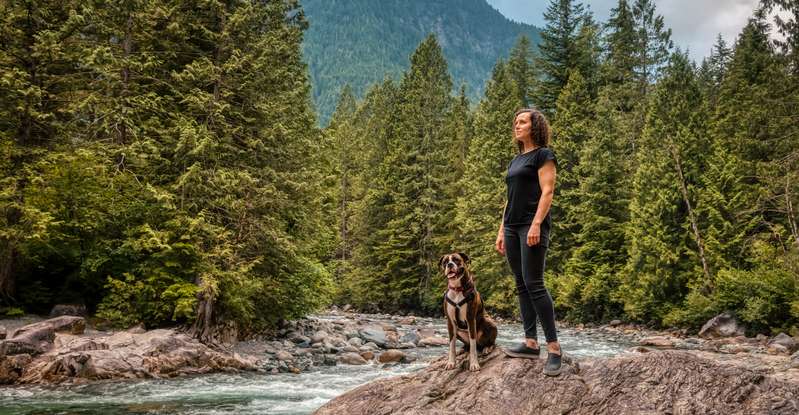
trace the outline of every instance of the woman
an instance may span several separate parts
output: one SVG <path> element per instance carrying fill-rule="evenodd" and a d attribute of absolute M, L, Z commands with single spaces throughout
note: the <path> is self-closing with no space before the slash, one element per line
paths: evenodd
<path fill-rule="evenodd" d="M 510 162 L 506 178 L 508 198 L 495 244 L 496 249 L 506 257 L 515 277 L 526 341 L 505 351 L 509 356 L 518 357 L 537 358 L 541 351 L 537 341 L 536 322 L 540 318 L 547 344 L 547 361 L 542 372 L 553 377 L 560 373 L 562 352 L 557 337 L 552 299 L 544 284 L 545 257 L 549 241 L 551 225 L 550 207 L 553 199 L 557 160 L 552 150 L 548 148 L 550 133 L 548 122 L 540 111 L 533 109 L 523 109 L 516 112 L 514 119 L 514 135 L 519 154 Z"/>

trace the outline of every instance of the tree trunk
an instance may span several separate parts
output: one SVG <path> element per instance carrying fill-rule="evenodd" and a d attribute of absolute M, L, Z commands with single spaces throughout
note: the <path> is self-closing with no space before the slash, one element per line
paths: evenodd
<path fill-rule="evenodd" d="M 678 152 L 673 146 L 669 145 L 669 149 L 675 163 L 675 169 L 679 176 L 681 193 L 688 210 L 691 225 L 697 245 L 705 279 L 703 286 L 703 292 L 707 295 L 714 285 L 714 284 L 705 255 L 703 242 L 699 228 L 697 219 L 692 207 L 686 185 L 684 176 L 682 170 L 681 161 Z"/>

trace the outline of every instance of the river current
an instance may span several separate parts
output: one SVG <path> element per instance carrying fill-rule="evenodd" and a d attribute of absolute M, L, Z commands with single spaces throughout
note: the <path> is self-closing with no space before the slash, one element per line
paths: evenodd
<path fill-rule="evenodd" d="M 24 386 L 0 387 L 0 415 L 79 414 L 85 415 L 130 414 L 309 414 L 331 399 L 355 387 L 376 379 L 409 373 L 426 367 L 429 361 L 446 354 L 446 346 L 402 350 L 419 358 L 413 363 L 383 368 L 381 364 L 324 366 L 299 374 L 282 373 L 278 374 L 247 373 L 241 374 L 216 374 L 161 380 L 132 380 L 94 383 L 70 386 Z M 576 357 L 600 357 L 617 355 L 631 345 L 620 340 L 567 329 L 559 329 L 559 335 L 564 352 Z M 522 334 L 520 324 L 511 325 L 501 324 L 497 343 L 501 346 L 509 346 L 521 340 Z M 446 333 L 445 321 L 441 319 L 432 319 L 432 328 Z M 320 315 L 315 318 L 340 320 L 341 316 Z"/>

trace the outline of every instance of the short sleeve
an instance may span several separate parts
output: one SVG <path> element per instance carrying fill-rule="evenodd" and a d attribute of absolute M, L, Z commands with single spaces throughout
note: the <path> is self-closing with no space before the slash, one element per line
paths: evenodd
<path fill-rule="evenodd" d="M 557 168 L 558 162 L 554 152 L 548 147 L 543 147 L 539 152 L 537 156 L 537 168 L 539 168 L 545 164 L 547 160 L 552 160 Z"/>

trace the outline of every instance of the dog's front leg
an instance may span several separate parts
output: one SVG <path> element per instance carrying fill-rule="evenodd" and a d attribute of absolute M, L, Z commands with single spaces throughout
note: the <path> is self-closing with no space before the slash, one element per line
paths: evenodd
<path fill-rule="evenodd" d="M 470 346 L 469 355 L 469 367 L 470 371 L 476 371 L 480 370 L 480 366 L 478 362 L 477 355 L 477 337 L 476 322 L 474 318 L 468 318 L 469 331 L 469 342 Z"/>
<path fill-rule="evenodd" d="M 451 369 L 455 368 L 456 364 L 456 347 L 457 337 L 451 319 L 447 318 L 447 325 L 449 337 L 449 350 L 448 361 L 446 365 L 446 369 Z"/>

